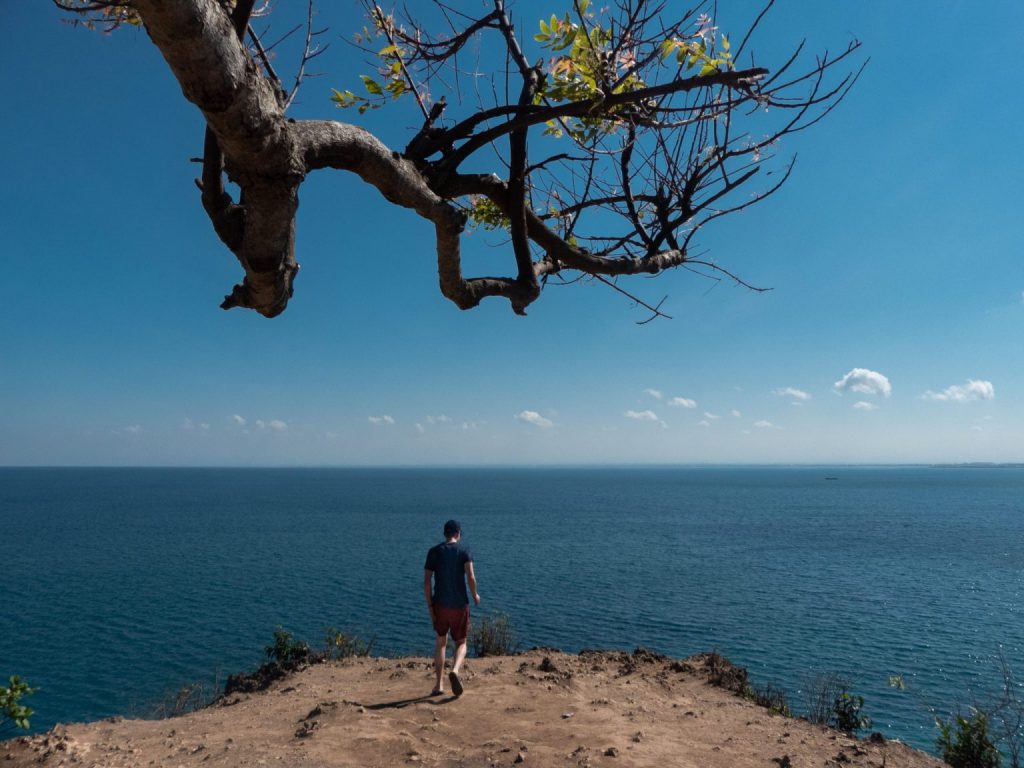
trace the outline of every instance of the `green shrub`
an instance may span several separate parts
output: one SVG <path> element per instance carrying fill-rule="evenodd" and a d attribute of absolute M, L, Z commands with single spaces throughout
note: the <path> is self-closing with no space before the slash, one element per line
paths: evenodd
<path fill-rule="evenodd" d="M 869 728 L 873 721 L 866 715 L 862 714 L 864 700 L 862 696 L 855 696 L 844 689 L 835 699 L 832 706 L 831 719 L 830 724 L 837 729 L 845 733 L 853 735 L 859 730 Z"/>
<path fill-rule="evenodd" d="M 354 657 L 368 657 L 371 653 L 374 640 L 367 642 L 363 640 L 357 635 L 344 632 L 331 627 L 325 631 L 325 640 L 322 660 L 338 659 Z"/>
<path fill-rule="evenodd" d="M 509 617 L 503 613 L 496 613 L 491 616 L 484 617 L 471 628 L 469 639 L 474 655 L 478 657 L 513 655 L 518 649 L 518 644 Z"/>
<path fill-rule="evenodd" d="M 311 650 L 308 644 L 295 638 L 293 634 L 279 626 L 274 632 L 274 642 L 265 648 L 266 654 L 271 661 L 275 662 L 282 668 L 286 670 L 293 670 L 301 664 L 310 662 Z"/>
<path fill-rule="evenodd" d="M 763 707 L 774 713 L 789 717 L 791 713 L 786 692 L 782 689 L 776 687 L 769 683 L 762 687 L 748 685 L 744 692 L 744 697 L 758 705 Z"/>
<path fill-rule="evenodd" d="M 989 718 L 984 712 L 973 710 L 972 716 L 966 718 L 958 713 L 952 721 L 936 720 L 940 733 L 937 742 L 937 746 L 941 752 L 944 761 L 955 768 L 1000 768 L 1001 756 L 989 728 Z"/>
<path fill-rule="evenodd" d="M 31 726 L 28 718 L 34 713 L 32 709 L 19 703 L 22 697 L 31 695 L 36 691 L 17 675 L 9 677 L 9 687 L 0 686 L 0 732 L 17 728 L 27 729 Z"/>

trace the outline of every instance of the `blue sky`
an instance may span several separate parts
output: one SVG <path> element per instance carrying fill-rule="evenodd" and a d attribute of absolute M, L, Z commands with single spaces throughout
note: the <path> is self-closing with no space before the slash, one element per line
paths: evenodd
<path fill-rule="evenodd" d="M 0 125 L 8 181 L 0 187 L 0 262 L 6 282 L 0 350 L 0 465 L 253 465 L 1023 461 L 1024 457 L 1024 231 L 1019 214 L 1024 157 L 1016 139 L 1024 122 L 1019 48 L 1024 4 L 801 2 L 780 0 L 758 35 L 758 61 L 772 67 L 804 36 L 813 50 L 840 49 L 855 35 L 872 61 L 849 98 L 820 125 L 785 142 L 781 156 L 800 155 L 791 181 L 772 200 L 709 228 L 699 244 L 725 265 L 772 292 L 758 294 L 677 271 L 630 287 L 665 306 L 673 320 L 636 325 L 643 316 L 618 294 L 594 284 L 549 288 L 523 319 L 497 299 L 465 313 L 439 295 L 430 227 L 411 212 L 393 209 L 357 178 L 332 171 L 312 175 L 300 191 L 297 249 L 303 269 L 287 312 L 275 320 L 217 305 L 241 275 L 234 258 L 215 238 L 193 184 L 204 125 L 143 33 L 127 29 L 109 37 L 64 25 L 50 3 L 16 3 L 0 65 L 7 76 L 7 118 Z M 353 87 L 354 52 L 339 39 L 361 23 L 347 3 L 322 3 L 331 48 L 316 64 L 325 75 L 304 84 L 294 115 L 359 120 L 329 103 L 330 87 Z M 400 109 L 368 115 L 363 122 L 398 149 L 417 125 L 415 114 Z M 470 273 L 492 273 L 497 253 L 481 231 L 467 237 L 464 260 Z M 739 30 L 755 5 L 721 2 L 723 31 Z M 537 12 L 555 8 L 520 2 L 515 18 L 531 31 Z M 278 69 L 290 73 L 291 63 L 282 52 Z"/>

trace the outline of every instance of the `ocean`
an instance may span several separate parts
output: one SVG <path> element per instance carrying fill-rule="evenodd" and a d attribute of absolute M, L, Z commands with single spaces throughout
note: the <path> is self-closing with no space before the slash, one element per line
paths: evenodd
<path fill-rule="evenodd" d="M 748 669 L 754 684 L 782 686 L 798 713 L 809 678 L 830 672 L 846 677 L 881 733 L 932 750 L 936 734 L 932 710 L 943 715 L 985 698 L 1001 680 L 996 660 L 1001 653 L 1024 679 L 1024 468 L 822 467 L 365 469 L 0 469 L 0 677 L 19 674 L 39 690 L 26 702 L 35 709 L 31 730 L 114 715 L 144 716 L 169 693 L 196 682 L 211 686 L 233 672 L 254 669 L 278 625 L 318 646 L 330 625 L 374 640 L 374 653 L 429 656 L 433 638 L 422 596 L 423 559 L 449 517 L 458 518 L 475 559 L 482 604 L 473 616 L 508 614 L 522 647 L 633 649 L 639 645 L 677 657 L 714 649 Z M 892 675 L 903 675 L 907 691 L 889 686 Z"/>

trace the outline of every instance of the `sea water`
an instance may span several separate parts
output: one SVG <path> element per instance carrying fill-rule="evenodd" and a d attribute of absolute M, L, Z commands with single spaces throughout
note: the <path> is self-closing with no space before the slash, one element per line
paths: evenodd
<path fill-rule="evenodd" d="M 211 686 L 233 672 L 255 668 L 278 625 L 317 645 L 329 625 L 374 640 L 374 653 L 429 655 L 433 637 L 422 595 L 423 559 L 449 517 L 459 518 L 475 560 L 483 604 L 473 615 L 508 614 L 522 646 L 630 649 L 640 645 L 677 657 L 714 649 L 749 669 L 753 683 L 781 685 L 798 713 L 808 678 L 834 672 L 848 680 L 881 733 L 932 749 L 936 732 L 930 708 L 945 715 L 996 690 L 1000 652 L 1024 678 L 1024 468 L 824 467 L 658 468 L 503 469 L 0 469 L 0 675 L 19 674 L 34 686 L 32 729 L 119 714 L 145 715 L 167 693 L 196 682 Z M 888 680 L 902 674 L 909 690 L 895 690 Z"/>

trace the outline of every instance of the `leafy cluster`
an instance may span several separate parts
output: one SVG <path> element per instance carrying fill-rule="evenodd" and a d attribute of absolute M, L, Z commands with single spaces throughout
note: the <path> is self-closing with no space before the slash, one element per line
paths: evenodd
<path fill-rule="evenodd" d="M 360 75 L 367 96 L 358 95 L 349 90 L 332 89 L 331 101 L 341 108 L 356 107 L 359 114 L 363 114 L 369 109 L 378 109 L 389 101 L 397 100 L 412 88 L 404 62 L 409 52 L 395 40 L 397 30 L 393 17 L 385 14 L 379 6 L 375 6 L 371 14 L 374 25 L 373 31 L 364 25 L 361 33 L 356 35 L 356 43 L 384 37 L 389 43 L 377 51 L 376 55 L 380 62 L 375 77 L 364 74 Z"/>
<path fill-rule="evenodd" d="M 989 720 L 986 713 L 974 709 L 968 718 L 958 714 L 950 721 L 936 720 L 940 733 L 936 744 L 941 753 L 944 761 L 954 768 L 1000 768 L 1001 756 L 990 730 Z"/>
<path fill-rule="evenodd" d="M 862 713 L 864 702 L 863 696 L 856 696 L 845 690 L 834 699 L 829 723 L 838 730 L 848 734 L 854 734 L 859 730 L 869 728 L 873 722 L 870 717 Z"/>
<path fill-rule="evenodd" d="M 498 229 L 508 230 L 510 226 L 510 219 L 497 205 L 488 198 L 481 196 L 477 196 L 471 200 L 471 205 L 468 211 L 469 219 L 473 224 L 481 226 L 486 230 L 491 231 Z"/>
<path fill-rule="evenodd" d="M 13 726 L 19 728 L 26 729 L 30 727 L 29 717 L 33 714 L 33 710 L 21 703 L 21 699 L 34 693 L 36 689 L 31 688 L 26 681 L 22 680 L 19 675 L 11 675 L 8 686 L 0 686 L 0 732 Z"/>
<path fill-rule="evenodd" d="M 272 644 L 266 646 L 265 651 L 267 657 L 282 668 L 287 670 L 296 669 L 300 664 L 309 662 L 312 652 L 308 644 L 298 639 L 290 632 L 279 626 L 274 631 Z"/>
<path fill-rule="evenodd" d="M 365 641 L 357 635 L 338 630 L 332 627 L 326 630 L 324 648 L 322 655 L 322 660 L 351 658 L 356 657 L 367 657 L 371 654 L 374 643 L 373 639 Z"/>

